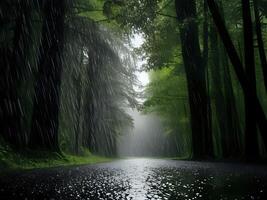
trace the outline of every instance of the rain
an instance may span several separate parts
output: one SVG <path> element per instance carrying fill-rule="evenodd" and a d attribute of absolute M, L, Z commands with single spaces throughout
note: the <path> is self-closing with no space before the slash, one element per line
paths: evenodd
<path fill-rule="evenodd" d="M 105 199 L 167 200 L 182 199 L 188 200 L 207 199 L 267 199 L 267 136 L 267 58 L 266 54 L 267 38 L 267 0 L 138 0 L 0 0 L 0 195 L 1 199 Z"/>

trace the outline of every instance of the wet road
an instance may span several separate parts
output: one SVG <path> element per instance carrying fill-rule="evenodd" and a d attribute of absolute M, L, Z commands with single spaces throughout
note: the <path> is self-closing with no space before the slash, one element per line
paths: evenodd
<path fill-rule="evenodd" d="M 43 170 L 36 170 L 25 172 L 0 176 L 0 199 L 100 199 L 134 199 L 138 200 L 149 199 L 182 199 L 180 200 L 209 199 L 213 200 L 220 199 L 267 199 L 267 168 L 259 166 L 246 166 L 235 164 L 204 163 L 194 162 L 148 159 L 137 159 L 132 159 L 120 160 L 109 163 L 69 168 L 59 168 Z"/>

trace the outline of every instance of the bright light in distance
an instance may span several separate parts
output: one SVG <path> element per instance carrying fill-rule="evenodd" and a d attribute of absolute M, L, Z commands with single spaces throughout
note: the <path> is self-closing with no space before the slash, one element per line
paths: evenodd
<path fill-rule="evenodd" d="M 142 34 L 134 34 L 132 38 L 131 39 L 132 46 L 135 48 L 137 48 L 141 47 L 144 42 L 144 36 L 143 38 Z"/>
<path fill-rule="evenodd" d="M 131 39 L 132 47 L 136 48 L 140 48 L 144 42 L 144 36 L 143 38 L 142 34 L 134 34 L 132 38 Z M 149 82 L 149 80 L 148 73 L 146 72 L 137 72 L 135 73 L 142 87 L 146 86 Z M 141 69 L 142 65 L 146 63 L 146 60 L 141 60 L 143 59 L 139 58 L 138 57 L 137 64 L 138 69 Z M 135 88 L 139 91 L 140 89 Z"/>

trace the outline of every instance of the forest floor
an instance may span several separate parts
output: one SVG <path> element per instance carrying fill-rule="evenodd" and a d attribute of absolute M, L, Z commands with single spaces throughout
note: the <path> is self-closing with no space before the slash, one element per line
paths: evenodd
<path fill-rule="evenodd" d="M 45 151 L 34 152 L 28 151 L 17 153 L 7 146 L 3 145 L 0 145 L 0 174 L 8 171 L 21 170 L 41 168 L 48 168 L 62 166 L 71 166 L 89 164 L 99 163 L 111 161 L 114 159 L 94 155 L 89 152 L 84 152 L 83 155 L 79 156 L 62 153 L 63 154 L 44 152 Z"/>

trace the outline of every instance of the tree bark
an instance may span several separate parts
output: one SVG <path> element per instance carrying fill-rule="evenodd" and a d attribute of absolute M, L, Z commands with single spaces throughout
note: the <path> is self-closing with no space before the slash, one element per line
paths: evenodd
<path fill-rule="evenodd" d="M 255 23 L 255 24 L 257 39 L 259 53 L 262 69 L 264 80 L 265 89 L 267 92 L 267 61 L 265 51 L 263 38 L 262 31 L 262 27 L 260 17 L 259 9 L 259 5 L 258 0 L 253 0 L 254 4 Z"/>
<path fill-rule="evenodd" d="M 211 59 L 211 67 L 210 67 L 212 82 L 212 93 L 214 97 L 215 109 L 216 117 L 218 122 L 220 133 L 220 135 L 222 146 L 223 157 L 229 157 L 230 155 L 229 151 L 228 144 L 230 140 L 229 135 L 228 119 L 227 117 L 225 101 L 224 102 L 223 84 L 221 70 L 222 72 L 221 59 L 221 58 L 219 54 L 219 46 L 217 33 L 215 25 L 211 25 L 210 32 L 210 37 Z"/>
<path fill-rule="evenodd" d="M 76 119 L 75 126 L 75 153 L 78 155 L 80 152 L 80 143 L 81 125 L 81 118 L 82 100 L 82 72 L 79 72 L 79 73 L 78 77 L 74 79 L 74 82 L 77 94 L 76 102 L 76 106 L 75 107 L 77 111 L 75 113 L 75 121 Z M 80 65 L 81 67 L 83 63 L 81 63 Z M 83 59 L 83 58 L 84 57 L 80 58 Z"/>
<path fill-rule="evenodd" d="M 21 83 L 23 79 L 23 75 L 26 65 L 26 57 L 25 53 L 27 49 L 29 41 L 30 21 L 29 23 L 31 10 L 30 7 L 31 4 L 24 1 L 17 1 L 15 6 L 18 11 L 16 16 L 12 50 L 7 47 L 2 47 L 1 50 L 0 67 L 1 71 L 0 94 L 1 94 L 0 103 L 0 119 L 1 123 L 0 128 L 0 132 L 4 139 L 15 148 L 25 147 L 26 143 L 26 139 L 25 134 L 22 129 L 22 122 L 23 114 L 20 95 L 19 94 L 19 90 Z"/>
<path fill-rule="evenodd" d="M 205 157 L 213 157 L 213 141 L 211 131 L 210 112 L 208 104 L 209 103 L 209 99 L 207 94 L 206 77 L 205 69 L 201 53 L 199 41 L 199 33 L 198 26 L 196 20 L 196 4 L 194 0 L 176 0 L 175 3 L 177 16 L 179 23 L 183 23 L 180 27 L 180 36 L 182 48 L 182 52 L 184 64 L 185 67 L 188 85 L 189 100 L 191 116 L 192 142 L 193 150 L 193 158 L 197 159 Z"/>
<path fill-rule="evenodd" d="M 258 141 L 257 137 L 256 114 L 253 105 L 255 105 L 255 98 L 252 96 L 257 96 L 255 66 L 254 50 L 253 43 L 253 27 L 251 18 L 250 1 L 248 0 L 242 0 L 242 6 L 244 37 L 244 41 L 245 53 L 244 51 L 245 59 L 245 69 L 248 80 L 252 90 L 253 94 L 245 94 L 245 150 L 245 154 L 248 160 L 257 160 L 259 157 Z"/>
<path fill-rule="evenodd" d="M 236 157 L 236 156 L 240 157 L 242 152 L 242 132 L 239 117 L 236 106 L 236 101 L 234 92 L 233 88 L 233 84 L 231 76 L 230 67 L 229 65 L 227 53 L 222 43 L 220 41 L 219 49 L 220 47 L 220 52 L 223 70 L 223 81 L 225 98 L 226 114 L 227 114 L 226 118 L 228 122 L 228 137 L 230 141 L 228 142 L 227 147 L 228 155 L 230 155 Z M 223 6 L 221 1 L 219 1 L 219 6 L 224 23 L 225 23 Z"/>
<path fill-rule="evenodd" d="M 220 45 L 220 55 L 222 55 L 221 60 L 222 60 L 223 74 L 224 91 L 225 95 L 226 117 L 226 118 L 228 122 L 228 126 L 229 143 L 227 144 L 228 152 L 229 150 L 228 155 L 231 155 L 235 157 L 240 157 L 242 152 L 242 133 L 239 116 L 238 113 L 236 106 L 236 100 L 233 88 L 233 82 L 231 77 L 230 68 L 228 60 L 227 54 L 224 47 Z"/>
<path fill-rule="evenodd" d="M 44 18 L 42 36 L 40 51 L 38 73 L 36 78 L 35 93 L 33 112 L 31 133 L 30 138 L 30 148 L 35 149 L 42 149 L 54 151 L 60 151 L 58 141 L 58 119 L 60 102 L 59 95 L 61 82 L 62 64 L 62 60 L 61 56 L 63 48 L 64 25 L 65 11 L 65 1 L 53 0 L 46 0 L 43 10 L 44 14 Z"/>
<path fill-rule="evenodd" d="M 219 9 L 217 5 L 214 0 L 207 0 L 214 22 L 215 23 L 221 38 L 229 57 L 231 61 L 235 72 L 237 76 L 243 90 L 244 94 L 245 95 L 249 96 L 254 99 L 254 105 L 249 105 L 252 106 L 255 110 L 257 123 L 263 139 L 265 146 L 267 145 L 267 123 L 264 111 L 256 94 L 256 92 L 252 84 L 250 83 L 248 78 L 243 68 L 243 64 L 241 62 L 237 52 L 229 34 L 222 18 L 220 14 Z"/>

